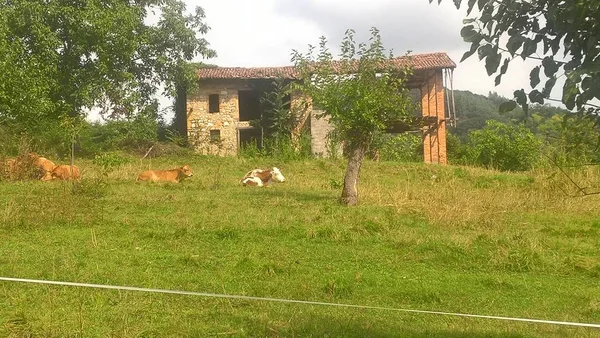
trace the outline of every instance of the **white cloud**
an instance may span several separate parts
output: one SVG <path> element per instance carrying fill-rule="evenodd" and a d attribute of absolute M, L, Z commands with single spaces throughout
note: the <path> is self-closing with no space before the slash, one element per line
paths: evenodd
<path fill-rule="evenodd" d="M 198 5 L 203 6 L 207 15 L 207 21 L 212 28 L 207 37 L 213 48 L 217 50 L 219 57 L 208 61 L 223 66 L 274 66 L 290 64 L 291 49 L 306 50 L 308 44 L 316 44 L 320 35 L 325 35 L 331 43 L 333 48 L 337 46 L 346 29 L 351 28 L 355 29 L 359 38 L 366 38 L 370 27 L 375 26 L 380 29 L 384 44 L 400 55 L 411 49 L 414 54 L 432 52 L 446 52 L 457 64 L 455 75 L 455 88 L 486 94 L 490 91 L 495 91 L 502 95 L 511 96 L 514 89 L 529 88 L 529 71 L 535 62 L 524 62 L 518 58 L 512 63 L 500 86 L 494 86 L 494 78 L 487 75 L 484 63 L 474 56 L 460 64 L 460 59 L 469 46 L 460 36 L 465 10 L 457 10 L 451 0 L 443 0 L 441 6 L 435 1 L 431 4 L 426 0 L 261 0 L 257 1 L 231 0 L 196 1 L 187 0 L 190 9 Z"/>

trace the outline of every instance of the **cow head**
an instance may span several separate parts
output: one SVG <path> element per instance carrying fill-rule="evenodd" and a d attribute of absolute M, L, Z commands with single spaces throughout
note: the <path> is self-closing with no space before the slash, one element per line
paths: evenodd
<path fill-rule="evenodd" d="M 189 177 L 193 176 L 192 170 L 191 169 L 189 165 L 184 165 L 186 166 L 181 167 L 179 171 L 180 171 L 181 175 L 185 177 Z"/>
<path fill-rule="evenodd" d="M 45 172 L 41 179 L 41 181 L 49 181 L 54 179 L 55 178 L 52 172 Z"/>
<path fill-rule="evenodd" d="M 279 182 L 283 182 L 285 181 L 285 177 L 283 176 L 281 172 L 277 167 L 273 167 L 271 170 L 272 177 L 275 181 Z"/>

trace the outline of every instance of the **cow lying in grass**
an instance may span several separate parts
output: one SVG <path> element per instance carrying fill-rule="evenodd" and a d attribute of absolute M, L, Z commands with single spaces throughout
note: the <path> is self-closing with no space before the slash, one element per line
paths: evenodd
<path fill-rule="evenodd" d="M 38 169 L 39 173 L 42 177 L 53 170 L 56 166 L 53 162 L 44 157 L 38 155 L 34 153 L 30 153 L 29 155 L 30 157 L 33 161 L 34 166 Z"/>
<path fill-rule="evenodd" d="M 285 178 L 279 169 L 275 167 L 268 170 L 259 169 L 255 169 L 247 173 L 241 181 L 244 186 L 256 186 L 261 187 L 270 185 L 273 181 L 278 182 L 284 182 Z"/>
<path fill-rule="evenodd" d="M 53 162 L 44 157 L 38 155 L 34 153 L 27 153 L 16 158 L 5 160 L 3 173 L 5 178 L 14 179 L 34 178 L 37 179 L 43 178 L 57 166 Z"/>
<path fill-rule="evenodd" d="M 185 166 L 169 170 L 153 170 L 145 171 L 139 174 L 136 181 L 147 181 L 154 182 L 163 181 L 167 181 L 175 183 L 178 183 L 184 179 L 193 176 L 192 170 L 189 165 L 185 165 Z"/>
<path fill-rule="evenodd" d="M 74 166 L 68 165 L 58 165 L 51 171 L 46 173 L 41 179 L 43 181 L 48 181 L 56 179 L 65 180 L 75 180 L 79 181 L 81 179 L 81 175 L 78 167 L 73 165 Z"/>

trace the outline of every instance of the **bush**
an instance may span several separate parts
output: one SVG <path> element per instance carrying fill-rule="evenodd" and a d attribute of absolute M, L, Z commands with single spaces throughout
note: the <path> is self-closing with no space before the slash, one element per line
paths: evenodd
<path fill-rule="evenodd" d="M 577 166 L 595 163 L 600 163 L 600 128 L 596 125 L 594 120 L 585 118 L 580 118 L 574 114 L 564 116 L 556 115 L 548 119 L 538 126 L 540 133 L 544 135 L 546 140 L 545 149 L 546 154 L 551 160 L 552 164 L 557 164 L 563 166 Z"/>
<path fill-rule="evenodd" d="M 469 149 L 464 150 L 464 162 L 481 166 L 488 168 L 492 168 L 504 171 L 522 171 L 531 169 L 539 159 L 541 155 L 541 141 L 535 137 L 533 133 L 522 125 L 515 126 L 509 125 L 493 120 L 488 120 L 484 129 L 473 131 L 469 134 Z"/>
<path fill-rule="evenodd" d="M 378 151 L 380 160 L 387 161 L 414 162 L 422 162 L 423 158 L 422 145 L 422 138 L 420 135 L 405 133 L 403 134 L 385 134 L 378 138 L 374 143 L 372 147 L 374 150 Z"/>
<path fill-rule="evenodd" d="M 104 153 L 95 156 L 93 162 L 101 168 L 101 172 L 105 175 L 112 171 L 118 167 L 129 162 L 129 159 L 124 157 L 117 153 Z"/>
<path fill-rule="evenodd" d="M 452 133 L 448 132 L 446 140 L 448 163 L 455 165 L 473 165 L 476 163 L 471 163 L 469 159 L 470 154 L 471 150 L 470 146 L 462 141 L 459 137 Z"/>
<path fill-rule="evenodd" d="M 79 150 L 82 156 L 86 156 L 107 151 L 124 150 L 138 152 L 146 152 L 158 139 L 158 131 L 159 127 L 158 123 L 155 119 L 148 117 L 138 117 L 132 120 L 120 121 L 109 121 L 105 123 L 99 123 L 99 122 L 88 124 L 81 132 L 79 140 Z"/>
<path fill-rule="evenodd" d="M 311 139 L 309 134 L 303 132 L 298 141 L 298 148 L 296 149 L 293 144 L 291 138 L 287 137 L 279 137 L 265 138 L 263 141 L 263 148 L 259 147 L 256 142 L 252 142 L 240 148 L 238 152 L 238 156 L 244 158 L 251 158 L 268 157 L 277 159 L 283 161 L 308 159 L 312 157 Z"/>

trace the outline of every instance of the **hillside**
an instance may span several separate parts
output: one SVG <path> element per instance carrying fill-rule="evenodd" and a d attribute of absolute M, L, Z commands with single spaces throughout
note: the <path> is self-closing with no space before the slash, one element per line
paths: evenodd
<path fill-rule="evenodd" d="M 473 168 L 366 161 L 360 183 L 361 205 L 352 209 L 337 204 L 344 162 L 316 160 L 283 163 L 270 159 L 252 160 L 196 156 L 140 161 L 136 159 L 105 176 L 90 162 L 80 162 L 86 179 L 75 187 L 58 182 L 0 182 L 0 276 L 5 276 L 281 298 L 429 310 L 594 323 L 600 322 L 600 226 L 599 195 L 580 199 L 565 198 L 561 191 L 573 190 L 567 181 L 543 173 L 505 174 Z M 0 336 L 83 337 L 245 336 L 384 337 L 592 337 L 593 329 L 408 313 L 170 295 L 0 282 Z M 140 169 L 171 167 L 189 162 L 196 175 L 178 185 L 136 183 L 133 178 Z M 238 180 L 251 168 L 274 165 L 281 168 L 288 182 L 266 189 L 241 188 Z M 600 174 L 592 167 L 576 179 L 596 179 Z"/>
<path fill-rule="evenodd" d="M 501 114 L 498 109 L 501 104 L 510 99 L 499 96 L 495 93 L 491 93 L 487 96 L 477 94 L 467 91 L 455 90 L 455 101 L 457 120 L 457 127 L 450 127 L 449 131 L 458 136 L 464 140 L 470 131 L 481 129 L 484 127 L 487 120 L 496 120 L 505 123 L 516 123 L 523 122 L 525 118 L 522 109 L 518 108 L 511 112 Z M 543 119 L 547 119 L 557 114 L 564 114 L 569 112 L 560 108 L 548 105 L 536 105 L 530 106 L 530 115 L 536 114 L 540 115 Z"/>

